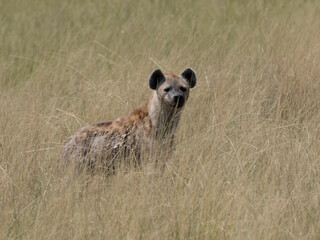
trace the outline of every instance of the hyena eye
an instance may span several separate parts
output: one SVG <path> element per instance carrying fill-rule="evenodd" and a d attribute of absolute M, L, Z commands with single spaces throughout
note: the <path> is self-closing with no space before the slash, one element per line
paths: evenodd
<path fill-rule="evenodd" d="M 181 85 L 180 89 L 182 92 L 186 92 L 187 90 L 187 88 L 182 86 Z"/>
<path fill-rule="evenodd" d="M 166 87 L 165 89 L 164 87 L 164 92 L 169 92 L 171 88 L 172 87 Z"/>

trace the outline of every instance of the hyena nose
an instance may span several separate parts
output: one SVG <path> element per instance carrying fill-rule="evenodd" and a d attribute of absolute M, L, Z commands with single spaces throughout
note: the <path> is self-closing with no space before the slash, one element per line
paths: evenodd
<path fill-rule="evenodd" d="M 182 96 L 178 94 L 174 95 L 173 98 L 174 102 L 178 102 Z"/>

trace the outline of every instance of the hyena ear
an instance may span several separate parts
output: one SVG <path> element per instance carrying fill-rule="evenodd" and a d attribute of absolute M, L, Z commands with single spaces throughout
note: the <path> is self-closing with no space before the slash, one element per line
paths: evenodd
<path fill-rule="evenodd" d="M 181 73 L 181 75 L 189 84 L 190 88 L 191 88 L 195 87 L 196 83 L 196 75 L 194 71 L 190 68 L 187 68 L 186 70 Z"/>
<path fill-rule="evenodd" d="M 156 90 L 157 86 L 161 85 L 165 80 L 165 76 L 164 75 L 160 69 L 156 69 L 158 70 L 154 70 L 151 74 L 149 78 L 149 85 L 151 89 Z"/>

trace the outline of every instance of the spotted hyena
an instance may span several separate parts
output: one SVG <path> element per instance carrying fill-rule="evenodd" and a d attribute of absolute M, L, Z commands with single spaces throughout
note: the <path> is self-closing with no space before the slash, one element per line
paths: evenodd
<path fill-rule="evenodd" d="M 126 159 L 131 154 L 138 164 L 141 159 L 152 152 L 155 148 L 161 151 L 166 151 L 172 147 L 174 137 L 174 133 L 178 125 L 182 110 L 189 96 L 189 89 L 196 86 L 196 73 L 190 68 L 188 68 L 179 75 L 176 75 L 172 73 L 164 74 L 158 69 L 152 72 L 149 78 L 149 86 L 153 90 L 149 99 L 146 103 L 129 114 L 111 121 L 98 123 L 81 128 L 75 134 L 68 138 L 64 144 L 63 157 L 65 163 L 72 163 L 79 167 L 88 167 L 92 168 L 101 167 L 105 170 L 113 169 L 115 165 Z"/>

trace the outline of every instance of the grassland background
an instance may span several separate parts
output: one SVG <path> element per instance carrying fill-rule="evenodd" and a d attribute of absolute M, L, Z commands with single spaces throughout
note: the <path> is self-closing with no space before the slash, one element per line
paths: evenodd
<path fill-rule="evenodd" d="M 320 239 L 320 128 L 319 122 L 320 72 L 320 1 L 220 1 L 216 0 L 184 1 L 157 0 L 125 1 L 107 0 L 42 1 L 38 0 L 12 1 L 1 0 L 0 8 L 0 239 Z M 143 171 L 135 170 L 125 174 L 120 171 L 115 176 L 107 178 L 101 175 L 76 177 L 70 181 L 65 181 L 65 176 L 59 169 L 61 143 L 75 130 L 88 123 L 111 119 L 126 113 L 146 100 L 150 92 L 147 81 L 149 73 L 156 68 L 179 73 L 188 66 L 194 68 L 198 75 L 198 83 L 192 92 L 177 133 L 177 144 L 164 173 L 149 178 Z"/>

